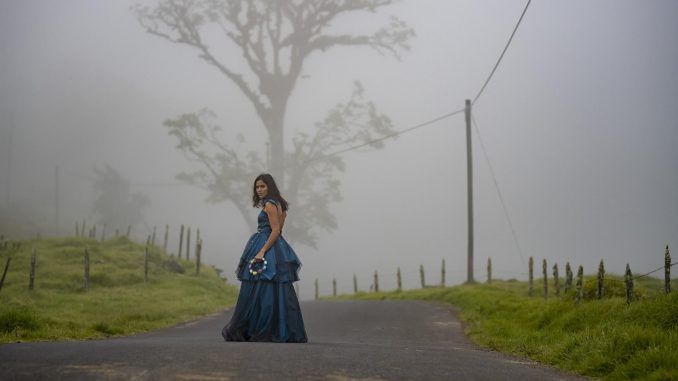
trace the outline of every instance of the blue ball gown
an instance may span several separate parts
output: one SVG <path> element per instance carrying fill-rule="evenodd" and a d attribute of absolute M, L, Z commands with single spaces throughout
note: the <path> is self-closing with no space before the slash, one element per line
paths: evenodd
<path fill-rule="evenodd" d="M 299 280 L 298 274 L 301 263 L 294 251 L 281 234 L 264 256 L 267 262 L 267 267 L 261 274 L 251 275 L 248 267 L 251 259 L 261 250 L 271 233 L 271 226 L 266 212 L 262 210 L 259 215 L 257 232 L 252 235 L 246 245 L 235 274 L 241 282 L 239 296 L 231 320 L 222 330 L 222 335 L 226 341 L 306 342 L 307 338 L 301 311 L 293 283 Z M 276 200 L 268 199 L 266 201 L 277 205 Z"/>

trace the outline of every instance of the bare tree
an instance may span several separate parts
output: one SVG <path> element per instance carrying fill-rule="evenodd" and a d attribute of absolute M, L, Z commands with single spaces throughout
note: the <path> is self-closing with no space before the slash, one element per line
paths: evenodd
<path fill-rule="evenodd" d="M 300 133 L 293 137 L 294 149 L 286 153 L 284 145 L 284 120 L 288 102 L 302 71 L 304 63 L 314 52 L 323 52 L 338 46 L 369 47 L 382 54 L 389 54 L 400 60 L 400 52 L 410 49 L 407 41 L 414 36 L 414 31 L 398 18 L 392 17 L 387 25 L 370 34 L 337 34 L 330 31 L 332 23 L 349 13 L 373 12 L 392 4 L 391 0 L 163 0 L 155 7 L 137 6 L 133 8 L 140 23 L 149 33 L 175 43 L 189 46 L 197 51 L 201 59 L 213 66 L 240 89 L 250 102 L 268 133 L 270 144 L 270 161 L 264 160 L 254 151 L 243 153 L 220 142 L 215 133 L 219 128 L 213 124 L 214 114 L 207 110 L 182 115 L 164 123 L 179 140 L 178 148 L 203 164 L 207 170 L 180 174 L 180 179 L 205 186 L 210 192 L 210 201 L 232 200 L 244 214 L 246 204 L 238 200 L 248 193 L 252 174 L 264 168 L 266 161 L 271 163 L 270 171 L 286 189 L 286 195 L 305 218 L 294 219 L 300 224 L 285 229 L 297 239 L 313 246 L 315 239 L 314 232 L 306 227 L 317 226 L 331 230 L 337 226 L 328 209 L 329 203 L 340 198 L 335 172 L 344 168 L 340 158 L 327 156 L 327 150 L 343 143 L 354 144 L 385 136 L 393 132 L 390 120 L 379 113 L 371 102 L 365 100 L 362 86 L 357 82 L 351 100 L 333 108 L 324 120 L 316 123 L 315 135 Z M 247 71 L 235 71 L 237 64 L 221 57 L 213 48 L 214 30 L 223 33 L 218 48 L 239 50 Z M 210 155 L 205 147 L 208 143 L 219 151 Z M 369 148 L 379 148 L 381 144 L 373 144 Z"/>

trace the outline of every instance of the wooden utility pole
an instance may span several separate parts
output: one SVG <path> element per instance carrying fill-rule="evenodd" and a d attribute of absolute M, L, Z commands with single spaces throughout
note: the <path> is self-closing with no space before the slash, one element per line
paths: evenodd
<path fill-rule="evenodd" d="M 55 213 L 55 233 L 58 237 L 60 232 L 59 219 L 59 165 L 55 166 Z"/>
<path fill-rule="evenodd" d="M 467 186 L 468 208 L 468 247 L 467 270 L 467 283 L 474 283 L 473 266 L 474 238 L 473 227 L 473 172 L 472 155 L 471 122 L 471 100 L 467 99 L 465 103 L 466 139 L 467 145 Z"/>

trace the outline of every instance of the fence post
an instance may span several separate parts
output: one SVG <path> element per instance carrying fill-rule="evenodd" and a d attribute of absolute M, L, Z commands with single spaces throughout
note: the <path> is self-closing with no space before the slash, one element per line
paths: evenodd
<path fill-rule="evenodd" d="M 199 275 L 200 271 L 201 263 L 202 240 L 198 238 L 196 245 L 195 253 L 196 257 L 196 276 Z"/>
<path fill-rule="evenodd" d="M 103 242 L 105 239 L 106 229 L 107 225 L 108 224 L 104 223 L 102 230 L 101 242 Z"/>
<path fill-rule="evenodd" d="M 148 279 L 148 243 L 145 247 L 144 258 L 144 283 L 147 283 Z"/>
<path fill-rule="evenodd" d="M 446 283 L 446 270 L 445 261 L 443 257 L 442 261 L 441 276 L 441 286 L 444 287 L 445 287 Z"/>
<path fill-rule="evenodd" d="M 189 260 L 190 256 L 190 244 L 191 232 L 191 228 L 189 227 L 187 227 L 187 231 L 186 240 L 187 238 L 186 245 L 186 260 Z"/>
<path fill-rule="evenodd" d="M 164 238 L 163 249 L 165 252 L 165 253 L 167 252 L 168 236 L 169 230 L 169 226 L 167 223 L 166 226 Z"/>
<path fill-rule="evenodd" d="M 336 278 L 333 278 L 332 284 L 333 286 L 333 296 L 336 297 L 337 293 L 337 285 Z"/>
<path fill-rule="evenodd" d="M 354 294 L 358 292 L 357 279 L 357 278 L 355 274 L 353 276 L 353 280 Z"/>
<path fill-rule="evenodd" d="M 81 230 L 80 237 L 84 238 L 85 237 L 84 232 L 85 234 L 85 229 L 86 221 L 84 218 L 81 225 Z"/>
<path fill-rule="evenodd" d="M 598 273 L 597 297 L 597 299 L 601 299 L 604 295 L 604 284 L 603 286 L 605 272 L 603 260 L 601 259 L 599 266 Z"/>
<path fill-rule="evenodd" d="M 316 278 L 315 281 L 315 298 L 316 300 L 319 299 L 319 289 L 318 278 Z"/>
<path fill-rule="evenodd" d="M 116 229 L 115 232 L 115 237 L 118 237 L 119 235 L 119 229 Z"/>
<path fill-rule="evenodd" d="M 378 274 L 376 270 L 375 269 L 374 278 L 374 290 L 375 292 L 379 292 Z"/>
<path fill-rule="evenodd" d="M 534 289 L 533 284 L 533 279 L 534 261 L 532 256 L 529 257 L 528 266 L 528 286 L 529 286 L 528 290 L 528 294 L 529 296 L 533 296 Z"/>
<path fill-rule="evenodd" d="M 425 277 L 423 264 L 421 264 L 420 267 L 420 277 L 421 287 L 424 288 L 425 288 Z"/>
<path fill-rule="evenodd" d="M 78 237 L 79 235 L 79 224 L 77 220 L 75 222 L 75 236 Z"/>
<path fill-rule="evenodd" d="M 580 265 L 578 269 L 576 285 L 576 302 L 577 304 L 581 302 L 583 295 L 582 291 L 583 281 L 583 266 Z"/>
<path fill-rule="evenodd" d="M 83 286 L 86 291 L 88 290 L 89 282 L 90 257 L 89 256 L 88 248 L 86 246 L 85 250 L 84 259 L 84 282 Z"/>
<path fill-rule="evenodd" d="M 11 257 L 8 257 L 6 263 L 3 273 L 2 277 L 0 280 L 0 290 L 1 290 L 4 284 L 5 278 L 8 271 L 9 265 L 10 265 Z"/>
<path fill-rule="evenodd" d="M 553 271 L 554 283 L 555 295 L 556 297 L 560 296 L 559 274 L 558 267 L 557 263 L 553 265 Z"/>
<path fill-rule="evenodd" d="M 627 305 L 629 305 L 633 298 L 633 289 L 634 285 L 632 273 L 629 265 L 628 262 L 626 266 L 625 277 L 626 301 Z"/>
<path fill-rule="evenodd" d="M 30 266 L 29 283 L 29 290 L 33 290 L 34 288 L 35 273 L 36 263 L 36 249 L 37 248 L 33 247 L 31 258 Z"/>
<path fill-rule="evenodd" d="M 131 225 L 128 225 L 126 234 L 126 238 L 129 239 L 131 231 Z"/>
<path fill-rule="evenodd" d="M 402 279 L 400 267 L 398 267 L 397 270 L 397 290 L 400 291 L 402 290 Z"/>
<path fill-rule="evenodd" d="M 565 283 L 564 288 L 564 292 L 566 292 L 567 293 L 572 286 L 573 278 L 573 273 L 572 273 L 570 264 L 567 262 L 565 267 L 566 275 Z"/>
<path fill-rule="evenodd" d="M 155 246 L 156 232 L 156 225 L 155 227 L 154 225 L 153 230 L 151 241 L 151 246 Z"/>
<path fill-rule="evenodd" d="M 665 254 L 665 285 L 664 290 L 665 288 L 665 293 L 668 294 L 671 292 L 670 277 L 671 258 L 668 245 L 666 245 Z"/>
<path fill-rule="evenodd" d="M 490 284 L 491 284 L 492 280 L 492 265 L 491 258 L 488 257 L 487 268 L 487 283 Z"/>
<path fill-rule="evenodd" d="M 547 271 L 547 263 L 546 259 L 543 259 L 542 265 L 543 279 L 543 297 L 546 299 L 548 296 L 548 290 Z"/>
<path fill-rule="evenodd" d="M 96 223 L 93 227 L 92 231 L 92 235 L 91 237 L 92 239 L 96 239 Z"/>
<path fill-rule="evenodd" d="M 184 226 L 182 223 L 180 230 L 180 234 L 179 247 L 178 252 L 177 259 L 181 259 L 183 243 Z"/>

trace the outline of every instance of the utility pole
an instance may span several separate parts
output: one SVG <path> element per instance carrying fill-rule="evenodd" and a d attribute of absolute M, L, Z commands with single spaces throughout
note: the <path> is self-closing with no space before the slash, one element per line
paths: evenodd
<path fill-rule="evenodd" d="M 473 171 L 472 154 L 471 121 L 471 102 L 468 98 L 465 102 L 466 139 L 467 147 L 467 186 L 468 208 L 468 247 L 467 270 L 467 283 L 474 283 L 473 269 L 474 271 L 473 262 L 474 243 L 473 222 Z"/>
<path fill-rule="evenodd" d="M 10 199 L 11 188 L 11 160 L 12 156 L 11 152 L 12 148 L 12 138 L 14 126 L 14 120 L 13 113 L 11 113 L 9 123 L 9 131 L 7 143 L 7 170 L 6 179 L 7 177 L 5 194 L 6 198 L 5 203 L 6 209 L 9 213 L 11 198 Z"/>
<path fill-rule="evenodd" d="M 55 232 L 58 237 L 59 235 L 59 165 L 55 166 L 55 207 L 56 211 L 55 222 L 56 231 Z"/>

